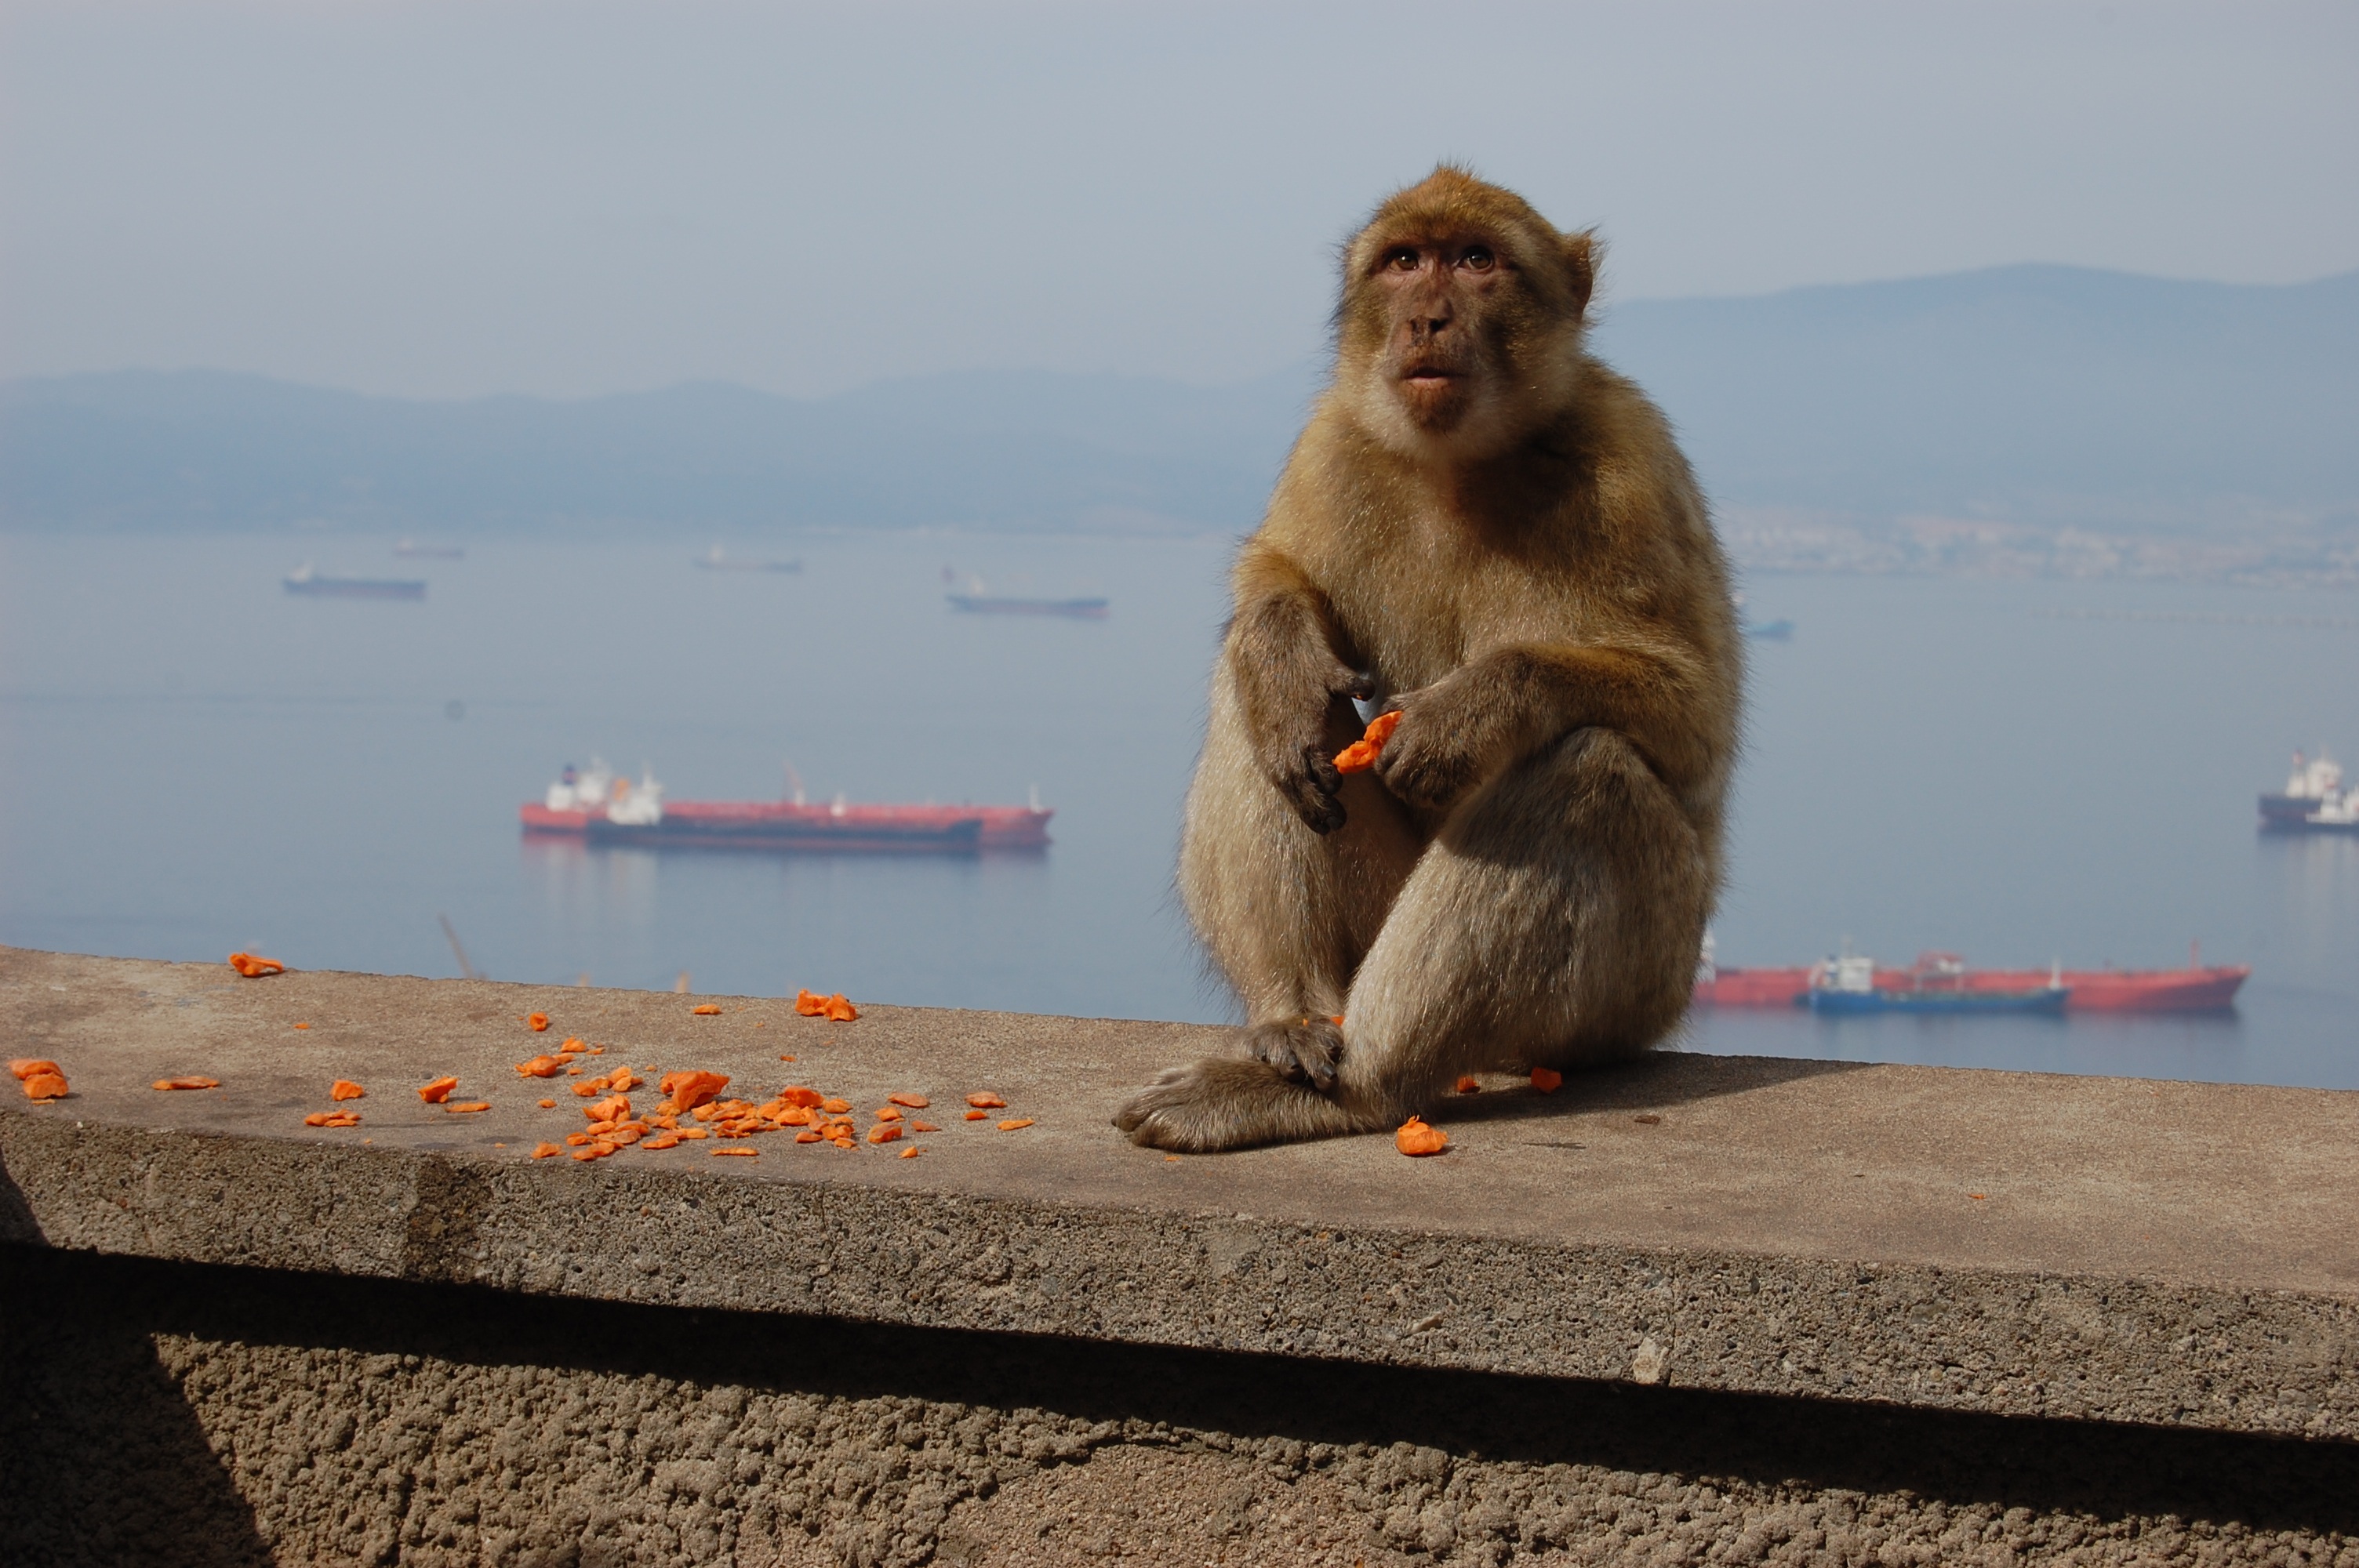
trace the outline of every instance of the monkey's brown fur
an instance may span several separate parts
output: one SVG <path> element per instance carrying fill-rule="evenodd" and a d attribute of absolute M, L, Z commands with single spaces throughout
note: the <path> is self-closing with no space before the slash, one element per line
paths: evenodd
<path fill-rule="evenodd" d="M 1141 1144 L 1199 1152 L 1391 1128 L 1468 1070 L 1573 1066 L 1639 1053 L 1680 1019 L 1719 877 L 1724 803 L 1738 743 L 1742 652 L 1724 565 L 1694 479 L 1661 415 L 1634 385 L 1587 354 L 1582 340 L 1596 250 L 1590 232 L 1560 233 L 1516 195 L 1446 166 L 1384 203 L 1345 250 L 1334 373 L 1234 572 L 1234 609 L 1212 687 L 1209 735 L 1188 800 L 1180 881 L 1191 921 L 1246 1007 L 1245 1056 L 1172 1070 L 1127 1103 L 1115 1119 Z M 1359 733 L 1352 696 L 1403 711 L 1374 772 L 1339 776 L 1327 758 Z"/>

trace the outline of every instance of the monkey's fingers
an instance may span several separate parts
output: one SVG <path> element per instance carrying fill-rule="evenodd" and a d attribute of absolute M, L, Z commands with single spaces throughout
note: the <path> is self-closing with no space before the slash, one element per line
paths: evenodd
<path fill-rule="evenodd" d="M 1255 1025 L 1246 1030 L 1246 1053 L 1250 1058 L 1266 1063 L 1288 1082 L 1307 1082 L 1323 1093 L 1333 1088 L 1343 1044 L 1341 1029 L 1327 1016 L 1320 1015 L 1285 1022 Z"/>
<path fill-rule="evenodd" d="M 1302 749 L 1302 770 L 1280 786 L 1299 816 L 1315 832 L 1325 836 L 1343 827 L 1347 816 L 1340 798 L 1342 777 L 1321 746 L 1315 744 Z"/>

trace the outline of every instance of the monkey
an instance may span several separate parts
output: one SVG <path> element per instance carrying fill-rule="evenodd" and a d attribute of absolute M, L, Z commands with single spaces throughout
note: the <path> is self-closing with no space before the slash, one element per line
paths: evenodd
<path fill-rule="evenodd" d="M 1143 1146 L 1201 1152 L 1386 1130 L 1423 1110 L 1463 1072 L 1572 1068 L 1631 1057 L 1659 1043 L 1681 1020 L 1721 878 L 1726 798 L 1740 744 L 1743 655 L 1726 567 L 1699 484 L 1665 417 L 1636 386 L 1588 352 L 1584 336 L 1602 246 L 1593 230 L 1560 232 L 1517 195 L 1449 163 L 1385 200 L 1343 251 L 1331 374 L 1232 573 L 1233 603 L 1211 683 L 1207 732 L 1184 806 L 1178 890 L 1192 926 L 1244 1008 L 1243 1054 L 1169 1070 L 1122 1105 L 1114 1125 Z M 1342 775 L 1330 759 L 1377 711 L 1401 715 L 1372 770 Z"/>

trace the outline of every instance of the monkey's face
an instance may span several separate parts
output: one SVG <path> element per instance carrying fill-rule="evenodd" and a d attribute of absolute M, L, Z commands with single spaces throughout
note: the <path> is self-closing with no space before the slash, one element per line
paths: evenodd
<path fill-rule="evenodd" d="M 1569 398 L 1588 291 L 1589 236 L 1561 235 L 1513 195 L 1451 169 L 1389 201 L 1346 250 L 1344 287 L 1338 314 L 1338 390 L 1366 428 L 1387 447 L 1419 460 L 1468 461 L 1495 455 L 1548 420 Z"/>

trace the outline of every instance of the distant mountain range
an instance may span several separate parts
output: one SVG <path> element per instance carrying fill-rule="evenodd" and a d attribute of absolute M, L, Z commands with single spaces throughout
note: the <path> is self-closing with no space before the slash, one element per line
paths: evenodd
<path fill-rule="evenodd" d="M 16 381 L 0 386 L 0 527 L 53 529 L 401 528 L 456 536 L 489 530 L 729 533 L 818 526 L 940 526 L 1018 530 L 1241 530 L 1253 524 L 1320 378 L 1310 368 L 1216 389 L 1119 376 L 976 372 L 884 383 L 817 402 L 708 384 L 571 402 L 511 395 L 441 403 L 376 397 L 218 372 L 128 372 Z M 2017 266 L 1900 282 L 1806 288 L 1759 297 L 1625 302 L 1603 311 L 1593 345 L 1664 404 L 1719 505 L 1861 521 L 1929 516 L 2197 535 L 2267 524 L 2359 533 L 2359 273 L 2288 287 L 2187 283 L 2056 266 Z"/>

